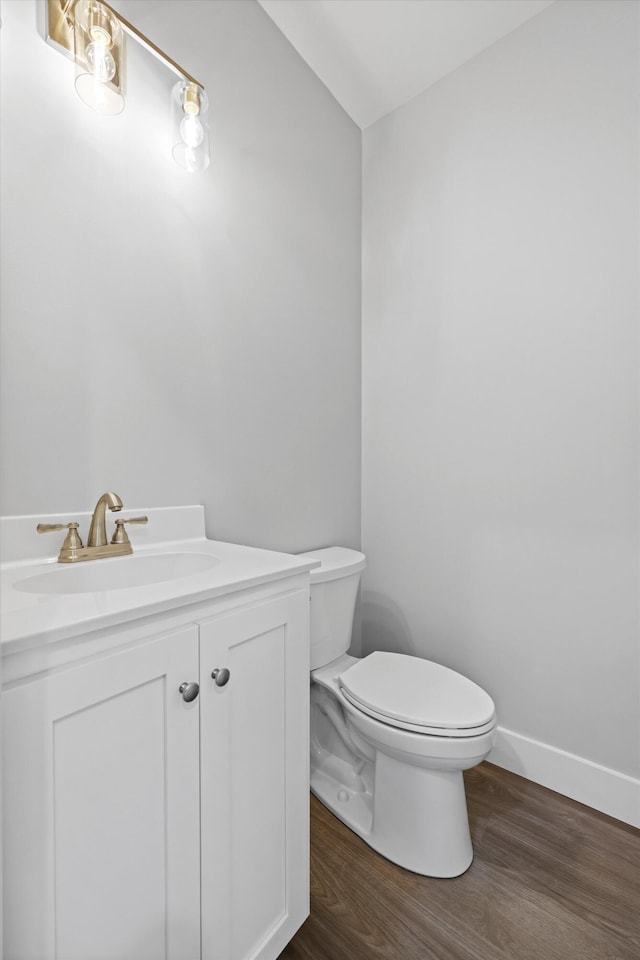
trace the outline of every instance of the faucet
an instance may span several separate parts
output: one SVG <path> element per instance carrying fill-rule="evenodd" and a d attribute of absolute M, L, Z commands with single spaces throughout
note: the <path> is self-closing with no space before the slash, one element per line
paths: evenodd
<path fill-rule="evenodd" d="M 132 553 L 133 549 L 125 528 L 125 524 L 147 524 L 148 518 L 144 516 L 116 519 L 116 528 L 110 543 L 107 543 L 105 517 L 107 507 L 114 512 L 119 512 L 123 506 L 120 496 L 112 492 L 107 492 L 100 497 L 93 512 L 86 546 L 84 546 L 78 532 L 78 522 L 50 523 L 39 523 L 36 528 L 38 533 L 43 533 L 62 530 L 68 530 L 58 558 L 59 563 L 68 563 L 128 555 Z"/>
<path fill-rule="evenodd" d="M 123 505 L 119 496 L 112 492 L 107 492 L 102 495 L 97 503 L 92 516 L 87 542 L 87 547 L 101 547 L 107 544 L 105 519 L 106 507 L 108 506 L 110 511 L 117 512 L 121 510 Z"/>

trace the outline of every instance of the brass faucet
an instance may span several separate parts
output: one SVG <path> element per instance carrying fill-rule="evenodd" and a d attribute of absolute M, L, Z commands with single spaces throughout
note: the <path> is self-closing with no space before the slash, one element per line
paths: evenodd
<path fill-rule="evenodd" d="M 69 563 L 109 557 L 129 555 L 134 551 L 124 526 L 126 523 L 139 524 L 146 524 L 149 519 L 145 516 L 116 520 L 116 528 L 110 543 L 107 542 L 105 518 L 107 505 L 112 512 L 119 512 L 123 505 L 119 496 L 111 491 L 100 496 L 93 513 L 86 546 L 84 546 L 78 532 L 78 523 L 37 524 L 37 532 L 42 533 L 66 529 L 68 532 L 58 556 L 58 562 Z"/>
<path fill-rule="evenodd" d="M 92 516 L 87 542 L 87 547 L 98 547 L 107 545 L 105 518 L 107 505 L 112 512 L 119 512 L 122 508 L 123 504 L 119 496 L 112 492 L 107 492 L 100 497 L 97 503 Z"/>

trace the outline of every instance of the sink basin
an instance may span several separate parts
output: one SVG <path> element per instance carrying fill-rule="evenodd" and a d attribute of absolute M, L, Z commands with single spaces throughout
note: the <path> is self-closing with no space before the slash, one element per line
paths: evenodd
<path fill-rule="evenodd" d="M 149 556 L 133 556 L 93 561 L 85 561 L 75 565 L 57 564 L 45 572 L 30 576 L 13 584 L 16 590 L 27 593 L 58 595 L 101 592 L 139 587 L 199 574 L 213 568 L 220 562 L 217 557 L 198 553 L 168 553 Z"/>

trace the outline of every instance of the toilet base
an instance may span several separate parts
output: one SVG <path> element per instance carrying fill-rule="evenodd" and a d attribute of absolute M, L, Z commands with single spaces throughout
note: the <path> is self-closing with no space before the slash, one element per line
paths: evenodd
<path fill-rule="evenodd" d="M 409 765 L 378 751 L 376 759 L 374 822 L 369 843 L 387 858 L 414 872 L 428 876 L 446 878 L 458 877 L 470 867 L 473 857 L 462 770 L 441 770 Z"/>
<path fill-rule="evenodd" d="M 413 766 L 377 751 L 374 771 L 371 762 L 366 765 L 374 778 L 372 789 L 367 787 L 367 770 L 363 770 L 362 783 L 354 782 L 350 769 L 341 770 L 336 757 L 324 752 L 312 758 L 311 792 L 335 815 L 377 852 L 398 865 L 421 875 L 442 878 L 453 878 L 465 872 L 472 863 L 473 853 L 469 829 L 463 777 L 461 770 L 442 770 Z"/>

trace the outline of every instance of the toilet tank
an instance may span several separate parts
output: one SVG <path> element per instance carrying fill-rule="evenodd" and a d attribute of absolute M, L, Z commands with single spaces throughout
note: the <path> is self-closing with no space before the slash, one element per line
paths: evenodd
<path fill-rule="evenodd" d="M 347 651 L 351 642 L 355 605 L 360 577 L 366 561 L 364 554 L 354 550 L 341 547 L 330 547 L 302 554 L 321 561 L 321 566 L 310 571 L 311 591 L 311 614 L 310 635 L 311 647 L 310 666 L 312 670 L 336 659 Z"/>

